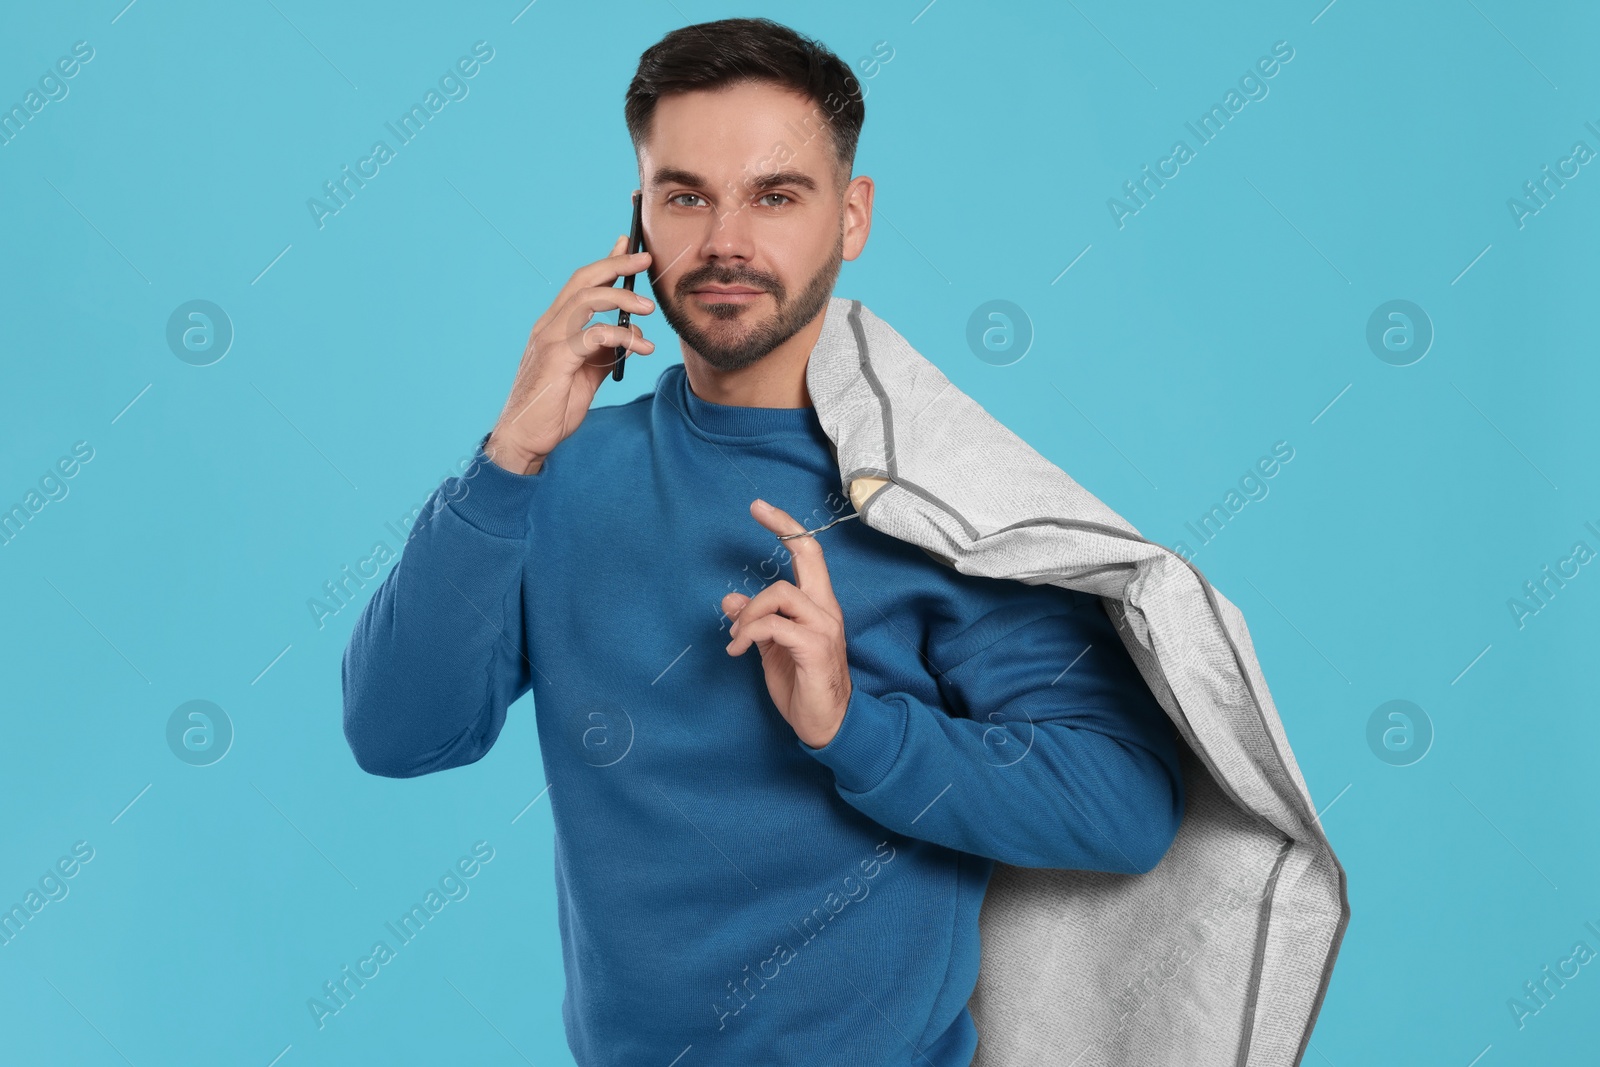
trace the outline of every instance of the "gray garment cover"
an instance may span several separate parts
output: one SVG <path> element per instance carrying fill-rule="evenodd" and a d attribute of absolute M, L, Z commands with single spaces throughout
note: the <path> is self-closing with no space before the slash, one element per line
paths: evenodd
<path fill-rule="evenodd" d="M 1180 733 L 1187 807 L 1174 843 L 1154 871 L 1140 875 L 997 864 L 981 911 L 981 972 L 969 1005 L 981 1038 L 974 1067 L 1202 1067 L 1280 1067 L 1299 1064 L 1321 1005 L 1349 916 L 1346 875 L 1322 829 L 1259 667 L 1242 614 L 1179 555 L 1151 541 L 987 412 L 859 301 L 832 296 L 805 375 L 813 404 L 837 454 L 843 488 L 870 527 L 915 545 L 959 572 L 1086 591 L 1099 596 L 1143 678 Z"/>

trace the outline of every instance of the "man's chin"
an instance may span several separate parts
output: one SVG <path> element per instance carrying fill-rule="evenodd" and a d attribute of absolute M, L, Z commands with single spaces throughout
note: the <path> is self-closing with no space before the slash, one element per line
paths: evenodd
<path fill-rule="evenodd" d="M 770 353 L 772 346 L 765 337 L 771 330 L 771 321 L 742 316 L 738 318 L 722 317 L 711 317 L 709 321 L 700 320 L 694 323 L 698 344 L 690 344 L 709 364 L 725 370 L 738 369 L 753 363 Z"/>

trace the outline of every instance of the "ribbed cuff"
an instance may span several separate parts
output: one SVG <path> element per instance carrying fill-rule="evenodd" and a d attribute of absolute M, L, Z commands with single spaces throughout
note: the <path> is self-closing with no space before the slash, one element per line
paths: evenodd
<path fill-rule="evenodd" d="M 480 441 L 470 464 L 461 476 L 447 479 L 443 488 L 443 494 L 453 510 L 472 526 L 491 535 L 510 538 L 525 538 L 531 526 L 531 505 L 539 486 L 544 480 L 544 466 L 534 475 L 519 475 L 496 465 L 483 450 L 490 435 L 486 433 Z"/>
<path fill-rule="evenodd" d="M 864 793 L 877 786 L 896 763 L 905 738 L 909 709 L 903 700 L 881 700 L 870 695 L 852 677 L 852 690 L 840 728 L 828 744 L 820 748 L 814 748 L 797 738 L 797 743 L 818 761 L 831 768 L 840 787 L 851 792 Z"/>

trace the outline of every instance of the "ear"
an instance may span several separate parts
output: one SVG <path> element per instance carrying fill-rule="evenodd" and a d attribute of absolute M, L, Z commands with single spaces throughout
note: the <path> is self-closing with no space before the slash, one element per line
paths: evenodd
<path fill-rule="evenodd" d="M 842 258 L 848 261 L 854 261 L 864 248 L 870 233 L 875 186 L 871 177 L 861 175 L 851 180 L 845 190 L 843 209 L 844 213 L 844 228 Z"/>

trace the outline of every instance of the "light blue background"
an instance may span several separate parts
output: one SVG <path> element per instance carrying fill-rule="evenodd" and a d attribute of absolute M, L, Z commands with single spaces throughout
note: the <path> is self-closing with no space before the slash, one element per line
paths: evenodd
<path fill-rule="evenodd" d="M 1600 551 L 1593 321 L 1600 164 L 1591 163 L 1520 229 L 1506 202 L 1600 125 L 1593 5 L 1299 3 L 977 4 L 962 0 L 800 5 L 483 3 L 418 8 L 276 0 L 227 5 L 109 2 L 10 9 L 0 41 L 0 106 L 10 107 L 80 39 L 95 56 L 1 153 L 0 506 L 10 509 L 80 439 L 95 456 L 0 554 L 4 686 L 0 905 L 18 901 L 77 840 L 96 854 L 0 956 L 0 1025 L 6 1062 L 96 1064 L 566 1063 L 550 825 L 530 701 L 517 705 L 495 749 L 476 766 L 405 782 L 360 773 L 340 732 L 339 658 L 363 598 L 317 628 L 306 601 L 371 550 L 464 457 L 499 414 L 530 326 L 575 267 L 604 255 L 624 227 L 636 172 L 620 109 L 639 52 L 676 25 L 763 13 L 820 38 L 852 65 L 885 40 L 894 56 L 871 80 L 857 168 L 879 186 L 873 238 L 835 291 L 864 301 L 983 405 L 1154 539 L 1170 545 L 1280 439 L 1295 456 L 1194 560 L 1244 612 L 1298 759 L 1349 879 L 1353 916 L 1305 1064 L 1546 1064 L 1593 1056 L 1600 967 L 1590 964 L 1519 1030 L 1506 1003 L 1600 925 L 1594 698 L 1600 565 L 1588 564 L 1520 629 L 1506 603 L 1581 540 Z M 480 839 L 495 856 L 431 925 L 320 1031 L 305 1004 Z M 480 39 L 495 58 L 321 230 L 305 205 Z M 1121 230 L 1106 201 L 1157 159 L 1278 40 L 1295 57 Z M 203 368 L 176 359 L 164 336 L 173 309 L 196 298 L 224 307 L 237 334 L 225 359 Z M 237 732 L 225 759 L 196 769 L 167 748 L 167 719 L 192 698 L 220 704 Z M 1392 298 L 1422 306 L 1437 333 L 1425 359 L 1397 368 L 1367 348 L 1367 317 Z M 967 317 L 993 298 L 1023 307 L 1035 336 L 1024 359 L 996 367 L 966 347 Z M 1368 717 L 1389 699 L 1415 701 L 1436 731 L 1425 758 L 1397 768 L 1368 748 Z M 678 349 L 656 316 L 658 350 L 596 403 L 637 397 Z"/>

